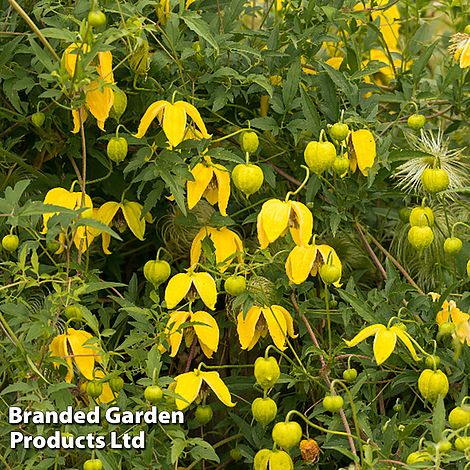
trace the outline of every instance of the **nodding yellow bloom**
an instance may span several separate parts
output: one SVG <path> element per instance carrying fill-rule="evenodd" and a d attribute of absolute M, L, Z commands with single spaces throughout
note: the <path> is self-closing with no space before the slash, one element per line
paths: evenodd
<path fill-rule="evenodd" d="M 187 347 L 191 347 L 195 334 L 199 342 L 201 348 L 206 357 L 211 358 L 218 348 L 219 338 L 220 333 L 218 325 L 216 321 L 209 313 L 202 311 L 193 312 L 179 311 L 171 312 L 165 331 L 170 345 L 170 356 L 174 357 L 178 352 L 184 335 L 185 342 Z M 190 325 L 185 326 L 181 332 L 181 328 L 184 323 L 190 323 Z"/>
<path fill-rule="evenodd" d="M 106 120 L 109 116 L 114 100 L 114 93 L 111 86 L 114 82 L 112 63 L 112 54 L 109 50 L 97 53 L 98 61 L 96 68 L 99 78 L 91 82 L 85 89 L 85 102 L 86 106 L 82 108 L 82 119 L 84 123 L 87 118 L 87 110 L 95 117 L 99 128 L 104 131 L 104 125 Z M 65 67 L 71 78 L 75 75 L 80 54 L 89 53 L 89 48 L 88 44 L 72 43 L 66 50 L 64 54 Z M 73 133 L 77 133 L 80 129 L 80 119 L 78 110 L 72 110 L 72 114 L 74 123 Z"/>
<path fill-rule="evenodd" d="M 450 322 L 454 324 L 455 328 L 453 336 L 458 338 L 461 343 L 465 343 L 470 347 L 470 315 L 460 310 L 457 306 L 455 301 L 444 301 L 440 310 L 437 314 L 436 319 L 437 324 L 439 325 Z M 434 294 L 433 301 L 435 301 L 439 298 L 439 294 Z"/>
<path fill-rule="evenodd" d="M 292 201 L 283 201 L 276 199 L 271 199 L 264 203 L 257 218 L 257 229 L 260 246 L 263 249 L 273 242 L 289 230 L 294 241 L 298 245 L 306 245 L 312 236 L 313 224 L 313 217 L 311 212 L 303 203 Z"/>
<path fill-rule="evenodd" d="M 263 339 L 269 333 L 276 347 L 281 350 L 286 350 L 285 344 L 287 335 L 295 339 L 293 320 L 290 314 L 284 307 L 277 305 L 270 306 L 254 306 L 249 309 L 245 317 L 242 311 L 240 312 L 237 319 L 237 330 L 242 349 L 251 350 L 262 336 Z"/>
<path fill-rule="evenodd" d="M 96 400 L 97 403 L 103 403 L 105 404 L 110 403 L 116 399 L 116 397 L 109 384 L 109 382 L 103 382 L 102 384 L 103 390 L 102 388 L 102 393 L 100 395 Z M 103 371 L 99 370 L 95 370 L 94 375 L 96 380 L 102 379 L 105 375 Z"/>
<path fill-rule="evenodd" d="M 194 181 L 187 181 L 187 196 L 188 208 L 191 210 L 199 201 L 203 197 L 212 205 L 218 202 L 219 211 L 224 216 L 228 216 L 226 211 L 230 194 L 230 174 L 224 166 L 212 162 L 209 156 L 205 156 L 204 161 L 197 164 L 191 171 Z"/>
<path fill-rule="evenodd" d="M 144 136 L 153 120 L 157 117 L 161 125 L 170 145 L 174 148 L 183 141 L 187 127 L 187 119 L 188 115 L 192 119 L 194 124 L 199 130 L 204 138 L 210 138 L 211 136 L 208 132 L 198 110 L 191 104 L 184 101 L 179 101 L 172 103 L 164 100 L 160 100 L 153 103 L 148 107 L 141 120 L 135 137 L 140 138 Z"/>
<path fill-rule="evenodd" d="M 453 55 L 454 59 L 459 62 L 460 68 L 466 68 L 470 67 L 470 34 L 462 33 L 458 33 L 453 35 L 450 42 L 449 50 Z"/>
<path fill-rule="evenodd" d="M 358 166 L 363 176 L 367 176 L 369 170 L 374 164 L 376 156 L 376 145 L 373 134 L 368 129 L 361 129 L 350 133 L 349 142 L 350 168 L 354 172 Z"/>
<path fill-rule="evenodd" d="M 371 13 L 372 21 L 375 21 L 378 17 L 380 22 L 379 28 L 383 38 L 389 50 L 394 51 L 398 50 L 398 45 L 400 22 L 400 16 L 397 4 L 392 4 L 388 9 L 372 9 Z M 377 7 L 382 7 L 390 3 L 388 0 L 378 0 L 374 6 Z"/>
<path fill-rule="evenodd" d="M 144 239 L 145 226 L 146 220 L 150 221 L 149 216 L 141 217 L 143 206 L 138 203 L 125 200 L 121 203 L 115 202 L 106 202 L 98 209 L 97 218 L 100 222 L 108 226 L 115 220 L 115 225 L 117 225 L 118 231 L 123 232 L 125 228 L 121 221 L 116 221 L 115 218 L 119 210 L 121 210 L 124 217 L 125 222 L 131 231 L 139 240 L 143 241 Z M 103 252 L 107 255 L 112 254 L 109 250 L 110 238 L 109 234 L 102 232 L 102 246 Z"/>
<path fill-rule="evenodd" d="M 95 361 L 101 361 L 98 348 L 91 344 L 86 344 L 93 336 L 88 332 L 81 330 L 76 330 L 72 328 L 68 328 L 66 333 L 59 335 L 52 340 L 49 347 L 49 351 L 51 355 L 65 359 L 68 370 L 65 379 L 66 383 L 71 383 L 74 375 L 73 366 L 74 362 L 82 375 L 88 380 L 94 380 L 94 373 Z M 59 363 L 54 362 L 54 367 L 59 367 Z"/>
<path fill-rule="evenodd" d="M 165 290 L 165 300 L 167 309 L 173 309 L 187 294 L 191 301 L 195 299 L 195 290 L 203 302 L 209 309 L 214 310 L 217 297 L 217 293 L 215 281 L 210 274 L 203 272 L 198 272 L 196 273 L 189 269 L 187 273 L 181 273 L 177 274 L 170 279 Z"/>
<path fill-rule="evenodd" d="M 80 218 L 93 218 L 93 206 L 91 198 L 86 194 L 83 196 L 81 191 L 69 191 L 63 188 L 57 187 L 48 191 L 44 199 L 44 203 L 58 206 L 73 210 L 86 209 L 80 214 Z M 95 234 L 92 229 L 84 226 L 80 226 L 75 229 L 73 240 L 76 248 L 82 252 L 86 251 L 94 239 Z M 43 226 L 42 233 L 47 233 L 47 224 L 50 218 L 59 213 L 45 213 L 43 216 Z M 61 242 L 61 246 L 56 253 L 58 254 L 64 251 L 65 234 L 60 234 L 59 238 Z"/>
<path fill-rule="evenodd" d="M 243 252 L 243 243 L 239 236 L 234 232 L 225 227 L 220 229 L 209 227 L 202 227 L 194 239 L 191 246 L 190 257 L 192 266 L 199 262 L 201 254 L 201 245 L 203 240 L 208 236 L 214 244 L 216 261 L 220 265 L 219 269 L 223 273 L 229 266 L 236 254 L 238 254 L 238 262 L 242 261 L 241 253 Z"/>
<path fill-rule="evenodd" d="M 373 346 L 374 356 L 378 365 L 379 365 L 386 361 L 395 349 L 397 338 L 401 340 L 408 350 L 415 361 L 420 361 L 408 333 L 398 326 L 387 327 L 381 324 L 375 324 L 365 328 L 360 332 L 350 341 L 344 340 L 348 347 L 352 347 L 369 337 L 375 335 L 374 344 Z"/>
<path fill-rule="evenodd" d="M 286 273 L 293 284 L 301 284 L 308 278 L 309 274 L 315 276 L 318 272 L 321 265 L 327 263 L 338 267 L 342 270 L 342 265 L 340 260 L 334 249 L 327 245 L 320 245 L 310 244 L 312 245 L 297 246 L 293 248 L 288 257 L 285 264 Z M 339 280 L 332 285 L 339 287 L 342 285 Z"/>
<path fill-rule="evenodd" d="M 183 410 L 190 406 L 191 403 L 195 401 L 199 394 L 203 383 L 209 387 L 216 395 L 222 403 L 229 407 L 235 406 L 235 403 L 232 402 L 231 395 L 229 390 L 220 377 L 218 372 L 215 371 L 207 372 L 196 369 L 192 372 L 188 372 L 175 377 L 176 385 L 174 389 L 175 394 L 180 396 L 175 399 L 178 410 Z"/>

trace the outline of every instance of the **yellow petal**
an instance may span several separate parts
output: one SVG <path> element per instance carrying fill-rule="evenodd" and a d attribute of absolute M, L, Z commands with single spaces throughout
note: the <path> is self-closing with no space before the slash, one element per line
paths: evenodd
<path fill-rule="evenodd" d="M 204 353 L 208 358 L 212 358 L 213 352 L 217 352 L 219 341 L 219 328 L 216 320 L 208 313 L 203 311 L 199 311 L 191 314 L 191 322 L 202 323 L 199 325 L 194 325 L 193 327 Z"/>
<path fill-rule="evenodd" d="M 374 341 L 373 349 L 375 358 L 378 365 L 382 364 L 392 353 L 395 347 L 396 343 L 397 335 L 392 331 L 386 328 L 379 330 L 376 335 Z"/>
<path fill-rule="evenodd" d="M 190 317 L 190 313 L 182 311 L 171 312 L 167 325 L 165 333 L 168 335 L 168 341 L 170 345 L 170 356 L 172 357 L 176 356 L 181 343 L 183 334 L 180 330 L 181 325 Z"/>
<path fill-rule="evenodd" d="M 317 251 L 314 245 L 299 246 L 297 245 L 290 252 L 285 264 L 285 269 L 290 281 L 296 284 L 301 284 L 306 280 L 312 268 L 316 255 Z"/>
<path fill-rule="evenodd" d="M 291 315 L 284 307 L 277 305 L 272 305 L 271 308 L 274 312 L 276 316 L 281 315 L 284 317 L 286 324 L 287 328 L 287 332 L 290 337 L 293 338 L 299 336 L 295 334 L 294 329 L 293 319 Z"/>
<path fill-rule="evenodd" d="M 364 176 L 367 176 L 368 169 L 372 167 L 374 163 L 376 155 L 376 146 L 374 138 L 371 132 L 365 128 L 357 131 L 353 131 L 351 134 L 351 139 L 353 148 L 359 169 Z"/>
<path fill-rule="evenodd" d="M 70 327 L 67 332 L 67 339 L 71 349 L 74 361 L 83 376 L 88 380 L 93 380 L 93 373 L 95 361 L 95 356 L 97 355 L 97 351 L 96 347 L 89 345 L 83 346 L 93 336 L 89 333 L 81 330 L 76 330 Z"/>
<path fill-rule="evenodd" d="M 230 195 L 230 174 L 226 168 L 219 164 L 215 164 L 213 170 L 215 176 L 217 181 L 217 193 L 219 212 L 224 216 L 228 216 L 226 211 Z"/>
<path fill-rule="evenodd" d="M 451 319 L 454 324 L 460 324 L 458 323 L 468 322 L 470 318 L 469 314 L 465 313 L 458 308 L 457 308 L 455 304 L 450 308 L 450 313 Z"/>
<path fill-rule="evenodd" d="M 66 360 L 69 372 L 72 368 L 72 373 L 73 375 L 72 363 L 72 359 L 65 356 L 68 356 L 67 345 L 67 339 L 65 334 L 62 334 L 55 337 L 51 342 L 49 346 L 49 351 L 52 357 L 53 356 L 62 358 Z M 58 368 L 60 364 L 57 362 L 53 362 L 54 367 Z"/>
<path fill-rule="evenodd" d="M 167 309 L 173 309 L 184 297 L 188 292 L 190 288 L 192 282 L 192 278 L 188 274 L 184 273 L 179 273 L 172 277 L 169 281 L 165 290 L 165 301 Z"/>
<path fill-rule="evenodd" d="M 122 204 L 115 202 L 106 202 L 99 208 L 97 216 L 99 221 L 105 225 L 110 226 L 112 221 L 116 214 L 119 209 L 122 208 Z"/>
<path fill-rule="evenodd" d="M 412 357 L 415 361 L 419 362 L 421 359 L 417 354 L 412 342 L 409 337 L 408 333 L 407 333 L 400 328 L 396 326 L 392 326 L 390 329 L 391 333 L 392 332 L 402 341 L 409 351 Z"/>
<path fill-rule="evenodd" d="M 379 331 L 386 329 L 385 325 L 379 324 L 375 324 L 367 327 L 362 330 L 351 340 L 350 341 L 344 340 L 348 347 L 352 347 L 356 345 L 369 337 L 374 335 Z"/>
<path fill-rule="evenodd" d="M 194 123 L 200 131 L 203 137 L 207 139 L 212 136 L 208 133 L 205 125 L 201 117 L 199 112 L 196 107 L 189 103 L 182 101 L 178 101 L 174 105 L 183 109 L 184 109 L 185 113 L 190 116 Z"/>
<path fill-rule="evenodd" d="M 124 201 L 122 207 L 123 214 L 125 219 L 128 226 L 132 232 L 138 239 L 142 241 L 144 240 L 145 226 L 145 219 L 141 218 L 142 210 L 143 209 L 142 205 L 136 202 Z"/>
<path fill-rule="evenodd" d="M 85 101 L 89 111 L 94 116 L 97 121 L 98 127 L 102 130 L 104 130 L 104 124 L 109 115 L 114 99 L 114 94 L 111 88 L 103 82 L 93 81 L 87 88 Z"/>
<path fill-rule="evenodd" d="M 311 211 L 302 203 L 293 201 L 289 203 L 291 211 L 290 216 L 291 222 L 293 219 L 294 226 L 289 229 L 294 242 L 298 245 L 307 245 L 312 236 L 313 228 L 313 217 Z"/>
<path fill-rule="evenodd" d="M 461 68 L 465 68 L 470 67 L 470 38 L 468 39 L 467 39 L 466 43 L 460 55 L 459 63 L 460 67 Z"/>
<path fill-rule="evenodd" d="M 200 374 L 205 383 L 206 382 L 222 403 L 229 407 L 235 406 L 235 403 L 232 402 L 231 397 L 230 391 L 221 379 L 218 372 L 214 371 L 209 372 L 201 371 Z"/>
<path fill-rule="evenodd" d="M 269 243 L 271 243 L 281 236 L 288 226 L 290 208 L 288 203 L 275 199 L 271 199 L 264 203 L 257 219 L 258 235 L 259 242 L 262 249 L 266 248 Z M 260 230 L 264 231 L 260 237 Z M 268 244 L 264 244 L 267 240 Z"/>
<path fill-rule="evenodd" d="M 187 181 L 187 196 L 188 208 L 191 209 L 197 204 L 203 195 L 213 176 L 213 169 L 202 163 L 198 163 L 191 171 L 194 181 Z"/>
<path fill-rule="evenodd" d="M 265 306 L 262 310 L 264 318 L 265 318 L 271 338 L 278 349 L 282 350 L 286 349 L 285 343 L 287 332 L 287 327 L 286 320 L 284 316 L 281 311 L 272 307 Z"/>
<path fill-rule="evenodd" d="M 48 191 L 44 199 L 44 204 L 49 204 L 58 206 L 73 210 L 75 209 L 76 199 L 73 193 L 63 188 L 57 187 L 59 188 L 54 188 Z M 47 233 L 47 223 L 50 218 L 54 215 L 59 213 L 44 213 L 43 216 L 43 233 Z"/>
<path fill-rule="evenodd" d="M 214 280 L 211 275 L 207 273 L 202 272 L 200 273 L 194 273 L 192 276 L 192 281 L 201 299 L 204 303 L 209 309 L 214 310 L 217 298 L 217 294 L 216 285 Z"/>
<path fill-rule="evenodd" d="M 245 318 L 244 317 L 243 312 L 240 312 L 237 318 L 237 331 L 242 350 L 243 349 L 250 349 L 256 344 L 252 342 L 254 335 L 255 337 L 256 326 L 258 321 L 261 314 L 261 307 L 257 306 L 252 306 L 248 311 Z M 259 333 L 257 337 L 259 339 Z"/>
<path fill-rule="evenodd" d="M 193 240 L 191 245 L 190 254 L 190 265 L 193 266 L 198 263 L 201 255 L 201 243 L 204 238 L 209 235 L 209 230 L 213 229 L 206 227 L 202 227 L 197 234 Z"/>
<path fill-rule="evenodd" d="M 457 323 L 455 328 L 454 335 L 458 338 L 461 343 L 465 343 L 466 341 L 467 346 L 470 346 L 470 321 L 464 321 L 464 322 Z"/>
<path fill-rule="evenodd" d="M 99 64 L 97 68 L 98 73 L 102 79 L 108 83 L 114 83 L 113 69 L 112 66 L 112 53 L 109 51 L 104 51 L 102 52 L 98 52 L 98 56 Z"/>
<path fill-rule="evenodd" d="M 110 242 L 111 238 L 109 234 L 105 233 L 103 233 L 101 234 L 102 238 L 102 249 L 104 253 L 104 254 L 108 255 L 112 254 L 109 249 Z"/>
<path fill-rule="evenodd" d="M 111 402 L 115 400 L 115 396 L 109 384 L 109 382 L 103 382 L 102 385 L 103 387 L 101 395 L 98 397 L 97 402 L 100 403 L 104 403 L 106 404 Z M 95 370 L 95 379 L 102 379 L 105 375 L 103 371 L 99 370 Z"/>
<path fill-rule="evenodd" d="M 149 127 L 152 122 L 167 104 L 169 104 L 168 101 L 160 100 L 153 103 L 149 106 L 141 119 L 137 133 L 134 136 L 137 138 L 142 138 L 145 134 Z"/>
<path fill-rule="evenodd" d="M 164 110 L 163 125 L 163 129 L 168 140 L 168 141 L 172 147 L 176 147 L 183 140 L 186 127 L 186 114 L 183 108 L 179 107 L 168 102 Z"/>
<path fill-rule="evenodd" d="M 216 262 L 221 263 L 227 261 L 219 268 L 221 272 L 225 271 L 231 262 L 235 254 L 243 250 L 243 245 L 241 240 L 236 233 L 225 227 L 224 227 L 219 230 L 213 229 L 211 230 L 210 237 L 214 244 L 215 248 Z"/>
<path fill-rule="evenodd" d="M 200 372 L 197 376 L 195 372 L 188 372 L 175 377 L 176 385 L 174 390 L 175 394 L 180 396 L 181 398 L 176 397 L 175 402 L 178 410 L 183 410 L 189 406 L 196 398 L 199 393 L 200 388 L 202 383 L 202 378 Z"/>

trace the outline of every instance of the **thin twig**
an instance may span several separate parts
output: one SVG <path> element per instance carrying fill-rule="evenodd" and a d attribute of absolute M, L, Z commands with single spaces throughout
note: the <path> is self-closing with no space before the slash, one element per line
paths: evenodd
<path fill-rule="evenodd" d="M 185 373 L 190 371 L 192 361 L 194 358 L 196 349 L 197 341 L 196 336 L 195 335 L 191 346 L 191 347 L 186 364 L 185 369 Z"/>
<path fill-rule="evenodd" d="M 379 270 L 382 276 L 385 281 L 387 280 L 387 273 L 369 244 L 359 224 L 356 221 L 355 226 L 356 230 L 366 250 L 374 263 Z"/>

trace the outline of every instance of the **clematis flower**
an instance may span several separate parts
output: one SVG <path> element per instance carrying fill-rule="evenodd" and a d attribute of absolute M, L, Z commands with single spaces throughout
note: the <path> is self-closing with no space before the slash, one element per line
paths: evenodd
<path fill-rule="evenodd" d="M 165 300 L 167 309 L 172 309 L 189 293 L 189 297 L 194 297 L 194 289 L 198 293 L 200 298 L 209 309 L 214 310 L 216 302 L 217 294 L 216 285 L 214 280 L 210 274 L 203 272 L 198 272 L 196 273 L 189 269 L 187 273 L 181 273 L 177 274 L 170 279 L 165 290 Z"/>
<path fill-rule="evenodd" d="M 188 208 L 191 210 L 199 201 L 203 196 L 212 205 L 218 202 L 219 211 L 224 216 L 228 216 L 226 211 L 230 194 L 230 174 L 226 168 L 219 164 L 213 164 L 209 156 L 205 156 L 203 162 L 196 164 L 191 171 L 194 181 L 187 181 L 187 190 Z"/>
<path fill-rule="evenodd" d="M 286 273 L 292 283 L 297 284 L 301 284 L 308 278 L 309 274 L 315 276 L 318 272 L 322 264 L 326 263 L 330 263 L 335 266 L 339 266 L 342 271 L 342 265 L 340 260 L 334 249 L 327 245 L 322 245 L 309 244 L 302 246 L 297 246 L 293 248 L 288 257 L 285 264 Z M 338 281 L 332 284 L 339 288 L 342 284 Z"/>
<path fill-rule="evenodd" d="M 251 350 L 256 344 L 260 337 L 265 337 L 269 333 L 276 347 L 281 350 L 286 350 L 285 344 L 287 335 L 294 339 L 296 336 L 294 332 L 293 320 L 290 314 L 284 307 L 277 305 L 270 306 L 254 306 L 249 309 L 244 318 L 243 312 L 240 312 L 237 319 L 237 331 L 242 349 Z"/>
<path fill-rule="evenodd" d="M 190 347 L 193 341 L 194 335 L 196 335 L 203 353 L 209 358 L 212 358 L 213 354 L 218 349 L 219 337 L 220 334 L 217 322 L 209 313 L 202 311 L 192 312 L 180 311 L 176 311 L 171 313 L 164 333 L 167 335 L 170 346 L 170 356 L 175 357 L 179 349 L 184 335 L 186 346 Z M 181 326 L 185 323 L 191 323 L 187 326 L 181 332 Z"/>
<path fill-rule="evenodd" d="M 78 210 L 82 208 L 87 208 L 80 214 L 80 218 L 93 218 L 93 206 L 91 198 L 86 194 L 83 196 L 81 191 L 69 191 L 63 188 L 57 187 L 48 191 L 44 199 L 44 204 L 49 204 L 58 206 L 73 210 Z M 78 226 L 75 230 L 73 240 L 76 247 L 80 252 L 85 252 L 92 242 L 95 236 L 95 232 L 91 228 L 84 226 Z M 45 213 L 43 216 L 43 226 L 42 233 L 47 233 L 48 229 L 47 224 L 50 218 L 59 213 Z M 62 246 L 57 250 L 57 254 L 64 252 L 65 234 L 63 233 L 58 236 Z"/>
<path fill-rule="evenodd" d="M 187 127 L 187 119 L 188 115 L 193 120 L 194 124 L 199 130 L 204 138 L 210 138 L 211 136 L 207 131 L 206 127 L 197 109 L 191 104 L 184 101 L 179 101 L 172 103 L 162 100 L 160 100 L 153 103 L 148 107 L 141 120 L 135 137 L 140 138 L 144 136 L 153 120 L 157 117 L 161 125 L 170 145 L 174 148 L 183 141 Z"/>
<path fill-rule="evenodd" d="M 419 361 L 422 360 L 418 357 L 409 335 L 406 331 L 397 326 L 387 327 L 381 324 L 374 324 L 365 328 L 360 332 L 350 341 L 344 340 L 348 347 L 352 347 L 369 337 L 375 335 L 374 344 L 373 346 L 374 356 L 378 365 L 379 365 L 386 361 L 395 349 L 397 338 L 399 338 L 407 348 L 415 361 Z"/>
<path fill-rule="evenodd" d="M 109 382 L 103 382 L 102 384 L 103 390 L 102 388 L 102 393 L 100 395 L 96 400 L 97 403 L 103 403 L 105 404 L 110 403 L 116 399 L 116 397 L 109 384 Z M 94 375 L 96 380 L 102 379 L 105 375 L 103 371 L 99 370 L 95 370 Z"/>
<path fill-rule="evenodd" d="M 114 79 L 112 67 L 112 54 L 109 50 L 97 53 L 98 63 L 96 70 L 98 74 L 98 78 L 85 87 L 85 105 L 82 109 L 82 119 L 84 123 L 88 117 L 87 110 L 95 117 L 99 128 L 104 131 L 104 125 L 106 120 L 109 116 L 114 100 L 114 93 L 111 86 L 114 84 Z M 76 69 L 80 55 L 89 52 L 89 48 L 88 44 L 72 43 L 66 50 L 64 54 L 65 67 L 71 79 L 76 73 Z M 73 133 L 78 133 L 80 129 L 79 110 L 72 110 L 72 115 L 74 123 Z"/>
<path fill-rule="evenodd" d="M 457 337 L 461 343 L 466 344 L 470 347 L 470 315 L 460 310 L 454 300 L 448 301 L 447 300 L 443 302 L 441 309 L 437 314 L 436 321 L 439 326 L 442 324 L 452 322 L 455 328 L 453 335 L 453 337 Z M 438 299 L 440 295 L 433 293 L 431 293 L 434 302 Z"/>
<path fill-rule="evenodd" d="M 88 332 L 81 330 L 76 330 L 72 328 L 68 328 L 65 333 L 55 337 L 50 344 L 49 351 L 51 355 L 65 359 L 68 371 L 64 380 L 70 384 L 74 376 L 73 367 L 74 362 L 82 375 L 88 380 L 94 380 L 94 373 L 95 361 L 101 361 L 98 348 L 93 345 L 86 344 L 93 336 Z M 59 367 L 59 363 L 54 362 L 54 367 Z"/>
<path fill-rule="evenodd" d="M 450 42 L 449 50 L 453 56 L 455 60 L 459 62 L 460 68 L 466 68 L 470 67 L 470 34 L 462 33 L 457 33 L 452 36 Z"/>
<path fill-rule="evenodd" d="M 373 134 L 368 129 L 361 129 L 350 133 L 349 142 L 350 168 L 354 172 L 358 166 L 363 176 L 367 176 L 369 170 L 374 164 L 376 156 L 376 145 Z"/>
<path fill-rule="evenodd" d="M 192 242 L 190 254 L 191 265 L 195 265 L 199 261 L 201 254 L 201 245 L 203 240 L 208 236 L 214 244 L 216 261 L 219 264 L 224 263 L 219 268 L 221 272 L 224 272 L 228 267 L 237 253 L 239 254 L 238 259 L 240 263 L 242 261 L 241 254 L 243 251 L 243 243 L 239 236 L 234 232 L 225 227 L 220 229 L 209 227 L 202 227 Z"/>
<path fill-rule="evenodd" d="M 199 394 L 203 384 L 207 385 L 216 395 L 222 403 L 229 407 L 234 407 L 235 403 L 232 402 L 231 395 L 229 390 L 220 377 L 218 372 L 214 371 L 207 372 L 196 369 L 192 372 L 188 372 L 175 377 L 176 384 L 174 392 L 181 397 L 175 400 L 178 410 L 185 410 L 191 403 L 195 401 Z"/>
<path fill-rule="evenodd" d="M 122 212 L 125 222 L 131 231 L 139 240 L 143 241 L 146 221 L 151 221 L 149 214 L 145 217 L 141 218 L 143 208 L 141 204 L 125 200 L 121 203 L 115 202 L 106 202 L 98 209 L 97 218 L 100 222 L 108 226 L 114 221 L 121 233 L 125 230 L 125 226 L 115 219 L 119 209 Z M 109 234 L 102 232 L 102 246 L 103 252 L 107 255 L 112 254 L 109 250 L 110 238 Z"/>
<path fill-rule="evenodd" d="M 312 236 L 313 224 L 313 217 L 311 212 L 303 203 L 292 201 L 283 201 L 276 199 L 270 199 L 264 203 L 258 216 L 257 221 L 258 240 L 262 249 L 266 248 L 270 244 L 289 230 L 294 241 L 298 245 L 306 245 Z"/>

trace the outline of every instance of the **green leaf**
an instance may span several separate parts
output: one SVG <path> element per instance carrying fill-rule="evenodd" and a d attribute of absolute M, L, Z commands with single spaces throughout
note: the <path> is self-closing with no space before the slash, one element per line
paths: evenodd
<path fill-rule="evenodd" d="M 368 304 L 362 301 L 352 294 L 343 290 L 338 289 L 337 292 L 342 299 L 346 302 L 350 304 L 355 311 L 366 321 L 372 324 L 377 323 L 377 316 L 374 312 L 368 305 Z"/>
<path fill-rule="evenodd" d="M 283 82 L 282 91 L 283 102 L 286 110 L 290 110 L 292 106 L 293 101 L 297 93 L 300 79 L 300 72 L 301 70 L 299 62 L 294 62 L 290 68 L 287 74 L 286 80 Z"/>
<path fill-rule="evenodd" d="M 434 442 L 438 442 L 442 439 L 442 434 L 446 426 L 446 412 L 443 397 L 439 395 L 438 399 L 434 407 L 432 421 L 432 425 L 431 430 Z"/>
<path fill-rule="evenodd" d="M 319 135 L 321 127 L 321 123 L 320 116 L 316 107 L 312 99 L 301 84 L 300 90 L 302 106 L 302 110 L 305 117 L 308 123 L 308 126 L 312 133 L 315 138 L 319 138 Z"/>
<path fill-rule="evenodd" d="M 206 22 L 197 14 L 191 11 L 186 10 L 182 16 L 181 14 L 181 18 L 188 27 L 188 28 L 195 32 L 199 37 L 205 39 L 219 54 L 219 47 Z"/>

